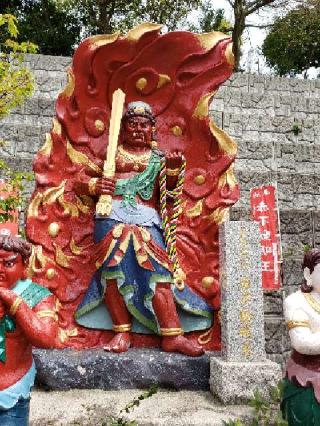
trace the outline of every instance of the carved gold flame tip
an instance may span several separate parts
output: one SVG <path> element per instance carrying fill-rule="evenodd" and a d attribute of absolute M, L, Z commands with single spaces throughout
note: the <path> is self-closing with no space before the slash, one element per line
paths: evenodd
<path fill-rule="evenodd" d="M 171 82 L 171 80 L 170 76 L 169 76 L 165 74 L 159 74 L 159 80 L 157 86 L 158 89 L 167 84 Z"/>
<path fill-rule="evenodd" d="M 202 212 L 204 199 L 200 199 L 202 200 L 198 200 L 193 207 L 187 210 L 186 215 L 191 218 L 200 216 Z"/>
<path fill-rule="evenodd" d="M 71 141 L 67 141 L 67 154 L 72 163 L 84 165 L 86 165 L 96 172 L 100 174 L 101 174 L 101 169 L 93 162 L 83 153 L 74 149 L 70 142 Z"/>
<path fill-rule="evenodd" d="M 196 118 L 203 119 L 208 117 L 209 113 L 209 104 L 215 92 L 211 92 L 207 94 L 206 94 L 203 96 L 202 96 L 197 105 L 193 113 L 193 117 Z"/>
<path fill-rule="evenodd" d="M 218 143 L 221 150 L 232 156 L 235 156 L 237 152 L 237 145 L 231 137 L 225 132 L 216 125 L 213 120 L 210 120 L 210 130 L 212 134 L 216 139 Z"/>
<path fill-rule="evenodd" d="M 136 42 L 145 34 L 149 32 L 160 31 L 162 27 L 162 25 L 153 23 L 144 23 L 135 27 L 127 33 L 126 37 L 129 41 Z"/>
<path fill-rule="evenodd" d="M 233 52 L 233 43 L 229 43 L 227 47 L 225 52 L 225 56 L 227 61 L 231 66 L 233 68 L 234 68 L 235 62 L 235 58 Z"/>
<path fill-rule="evenodd" d="M 70 262 L 72 258 L 72 256 L 67 256 L 69 255 L 64 254 L 62 248 L 55 244 L 53 244 L 55 248 L 55 259 L 57 264 L 62 267 L 67 268 L 69 267 Z"/>
<path fill-rule="evenodd" d="M 41 273 L 46 264 L 49 259 L 43 254 L 42 250 L 42 246 L 32 246 L 32 252 L 29 260 L 27 273 L 28 277 L 28 278 L 32 278 L 35 273 Z M 39 263 L 40 267 L 41 268 L 37 268 L 36 264 Z"/>
<path fill-rule="evenodd" d="M 72 237 L 70 244 L 70 248 L 72 253 L 76 255 L 80 255 L 82 252 L 82 248 L 76 245 L 76 244 L 73 238 Z"/>
<path fill-rule="evenodd" d="M 53 121 L 53 127 L 52 131 L 58 135 L 61 135 L 62 128 L 61 125 L 57 119 L 53 118 L 52 123 Z"/>
<path fill-rule="evenodd" d="M 68 80 L 68 81 L 65 88 L 64 89 L 61 94 L 66 97 L 71 97 L 73 93 L 75 85 L 75 78 L 73 72 L 71 68 L 68 68 L 67 72 Z"/>
<path fill-rule="evenodd" d="M 69 329 L 65 329 L 59 328 L 58 334 L 60 339 L 61 343 L 65 343 L 69 338 L 70 337 L 75 337 L 78 335 L 78 331 L 77 328 Z"/>
<path fill-rule="evenodd" d="M 120 32 L 117 32 L 113 34 L 107 34 L 97 35 L 90 37 L 90 45 L 91 49 L 93 49 L 104 46 L 105 45 L 110 44 L 114 42 L 119 38 L 120 34 Z"/>
<path fill-rule="evenodd" d="M 198 34 L 197 37 L 201 45 L 206 51 L 210 50 L 220 41 L 231 37 L 221 32 L 211 32 L 209 33 Z"/>
<path fill-rule="evenodd" d="M 44 144 L 39 151 L 42 155 L 49 156 L 51 153 L 52 148 L 53 144 L 53 142 L 50 133 L 46 133 L 46 139 Z"/>
<path fill-rule="evenodd" d="M 208 216 L 209 221 L 210 220 L 213 220 L 218 226 L 229 219 L 229 209 L 228 207 L 224 208 L 223 207 L 219 207 L 212 213 Z"/>

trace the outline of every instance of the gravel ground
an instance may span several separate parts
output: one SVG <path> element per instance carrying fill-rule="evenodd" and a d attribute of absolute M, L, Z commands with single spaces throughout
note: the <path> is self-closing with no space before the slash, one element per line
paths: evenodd
<path fill-rule="evenodd" d="M 119 411 L 135 398 L 141 394 L 142 390 L 124 390 L 114 391 L 88 390 L 52 391 L 48 392 L 37 389 L 32 392 L 30 426 L 56 426 L 61 425 L 106 426 L 111 424 L 110 416 L 119 416 Z M 126 419 L 136 420 L 139 426 L 209 426 L 222 425 L 226 421 L 240 417 L 248 417 L 251 409 L 246 406 L 224 406 L 217 402 L 209 392 L 178 391 L 159 390 L 157 394 L 141 402 L 140 406 L 135 408 L 133 412 L 127 415 Z"/>

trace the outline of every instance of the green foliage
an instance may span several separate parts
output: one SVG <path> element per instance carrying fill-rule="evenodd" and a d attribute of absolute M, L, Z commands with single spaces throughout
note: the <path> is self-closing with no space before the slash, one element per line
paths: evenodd
<path fill-rule="evenodd" d="M 19 31 L 20 33 L 19 40 L 26 39 L 31 39 L 38 45 L 40 53 L 50 55 L 63 55 L 68 56 L 72 54 L 74 45 L 80 40 L 80 33 L 81 27 L 78 21 L 71 13 L 67 13 L 60 8 L 56 0 L 2 0 L 1 10 L 5 10 L 18 16 L 19 22 Z"/>
<path fill-rule="evenodd" d="M 134 26 L 143 22 L 153 22 L 165 25 L 168 30 L 173 30 L 181 27 L 187 20 L 187 16 L 189 12 L 196 8 L 201 4 L 201 0 L 130 0 L 101 0 L 97 1 L 93 0 L 58 0 L 61 9 L 76 16 L 80 23 L 85 35 L 111 33 L 117 31 L 126 32 Z"/>
<path fill-rule="evenodd" d="M 232 26 L 230 22 L 225 19 L 223 9 L 214 9 L 213 4 L 210 0 L 204 0 L 199 8 L 199 12 L 198 21 L 196 25 L 190 25 L 189 30 L 200 33 L 205 32 L 219 31 L 228 34 L 230 34 L 232 30 Z"/>
<path fill-rule="evenodd" d="M 312 246 L 308 244 L 304 244 L 306 245 L 303 245 L 303 252 L 306 253 L 313 248 L 312 247 Z"/>
<path fill-rule="evenodd" d="M 302 130 L 301 125 L 297 123 L 294 123 L 292 127 L 292 131 L 296 137 L 297 136 L 302 132 Z"/>
<path fill-rule="evenodd" d="M 289 12 L 285 17 L 277 19 L 274 23 L 262 46 L 262 51 L 269 66 L 273 68 L 278 75 L 285 75 L 289 73 L 297 74 L 305 71 L 312 66 L 319 67 L 320 61 L 320 0 L 314 0 Z"/>
<path fill-rule="evenodd" d="M 122 409 L 121 408 L 119 415 L 121 416 L 117 417 L 119 418 L 113 417 L 110 418 L 108 424 L 110 426 L 138 426 L 138 424 L 135 420 L 131 421 L 126 420 L 125 418 L 120 415 L 123 413 L 128 413 L 136 407 L 138 407 L 142 401 L 148 398 L 149 398 L 158 392 L 158 385 L 154 384 L 146 391 L 141 394 L 130 402 Z"/>
<path fill-rule="evenodd" d="M 249 404 L 254 410 L 253 418 L 247 423 L 242 422 L 240 419 L 224 422 L 224 426 L 288 426 L 288 423 L 282 418 L 282 414 L 279 407 L 282 399 L 284 385 L 284 381 L 280 381 L 277 386 L 269 388 L 269 398 L 263 398 L 259 391 L 255 391 L 253 399 L 251 400 Z"/>
<path fill-rule="evenodd" d="M 27 42 L 17 42 L 18 31 L 17 26 L 17 21 L 15 17 L 9 14 L 0 14 L 0 36 L 2 40 L 0 43 L 0 119 L 7 114 L 14 108 L 22 104 L 26 97 L 31 96 L 33 89 L 34 83 L 32 74 L 28 68 L 23 65 L 24 53 L 36 53 L 37 47 L 33 43 Z"/>
<path fill-rule="evenodd" d="M 10 111 L 24 102 L 24 100 L 32 94 L 34 85 L 34 80 L 31 72 L 23 63 L 25 53 L 33 53 L 37 51 L 37 46 L 29 42 L 17 42 L 18 33 L 17 22 L 15 17 L 9 14 L 0 14 L 0 113 L 0 119 L 7 115 Z M 23 201 L 22 194 L 25 182 L 32 180 L 32 174 L 12 170 L 6 162 L 1 159 L 0 164 L 1 177 L 8 183 L 2 191 L 10 193 L 13 191 L 13 194 L 0 200 L 0 222 L 13 220 L 13 212 L 16 208 L 21 206 Z M 0 145 L 4 145 L 3 140 Z"/>

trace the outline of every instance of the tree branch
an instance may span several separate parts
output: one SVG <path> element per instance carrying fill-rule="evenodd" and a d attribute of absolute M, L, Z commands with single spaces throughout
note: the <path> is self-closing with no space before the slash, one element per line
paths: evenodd
<path fill-rule="evenodd" d="M 261 8 L 265 6 L 266 6 L 270 5 L 276 1 L 277 0 L 256 0 L 247 4 L 246 10 L 245 12 L 246 16 L 247 16 L 255 12 Z"/>
<path fill-rule="evenodd" d="M 272 27 L 273 24 L 248 24 L 247 22 L 246 27 L 246 28 L 250 27 L 255 28 L 263 29 Z"/>

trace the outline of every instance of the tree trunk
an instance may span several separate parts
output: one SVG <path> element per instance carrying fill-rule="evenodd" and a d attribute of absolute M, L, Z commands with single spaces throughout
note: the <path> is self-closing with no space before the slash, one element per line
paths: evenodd
<path fill-rule="evenodd" d="M 232 35 L 233 47 L 233 52 L 235 60 L 235 64 L 234 71 L 240 71 L 241 46 L 241 40 L 245 27 L 245 21 L 246 17 L 245 10 L 245 4 L 244 0 L 235 0 L 234 11 L 234 27 Z"/>
<path fill-rule="evenodd" d="M 101 34 L 105 34 L 112 33 L 112 29 L 110 20 L 110 15 L 112 16 L 113 14 L 114 5 L 114 1 L 104 0 L 98 0 L 97 5 L 99 10 L 98 15 L 98 32 Z M 110 9 L 112 9 L 112 13 L 110 14 Z"/>

